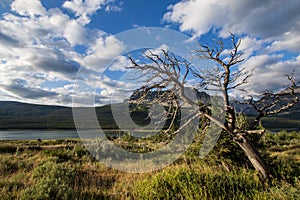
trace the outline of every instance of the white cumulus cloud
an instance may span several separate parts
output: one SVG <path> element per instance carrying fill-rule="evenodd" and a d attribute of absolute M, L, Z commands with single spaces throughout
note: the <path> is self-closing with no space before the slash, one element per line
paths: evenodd
<path fill-rule="evenodd" d="M 63 5 L 63 7 L 68 9 L 75 13 L 75 14 L 78 18 L 78 21 L 83 24 L 87 24 L 90 22 L 90 18 L 92 14 L 93 14 L 98 11 L 96 10 L 102 9 L 102 7 L 112 1 L 113 0 L 67 0 Z"/>
<path fill-rule="evenodd" d="M 123 45 L 115 38 L 100 30 L 91 30 L 77 19 L 75 19 L 68 15 L 60 8 L 54 8 L 46 9 L 43 5 L 40 0 L 16 0 L 11 3 L 11 10 L 2 14 L 0 21 L 0 100 L 15 100 L 27 102 L 48 104 L 71 105 L 74 92 L 72 86 L 79 68 L 87 72 L 82 79 L 86 79 L 88 88 L 86 91 L 80 91 L 75 94 L 81 98 L 85 98 L 93 95 L 97 97 L 97 103 L 101 103 L 101 99 L 105 99 L 105 97 L 95 93 L 94 87 L 99 81 L 99 87 L 103 90 L 107 90 L 112 87 L 101 82 L 99 75 L 105 68 L 107 63 L 116 57 L 123 50 Z M 70 9 L 77 13 L 78 17 L 86 16 L 89 17 L 103 6 L 103 10 L 107 1 L 92 0 L 82 1 L 66 1 L 63 5 L 70 5 Z M 75 49 L 79 45 L 86 50 L 80 53 Z"/>
<path fill-rule="evenodd" d="M 15 0 L 11 5 L 12 10 L 16 12 L 21 15 L 26 16 L 34 17 L 35 16 L 40 15 L 44 15 L 46 14 L 46 10 L 43 6 L 40 0 Z"/>
<path fill-rule="evenodd" d="M 246 34 L 253 37 L 257 37 L 271 41 L 276 41 L 274 48 L 275 51 L 280 47 L 281 49 L 299 52 L 300 47 L 299 46 L 300 24 L 300 2 L 297 0 L 288 0 L 284 1 L 278 0 L 266 0 L 262 1 L 256 0 L 225 0 L 212 0 L 208 1 L 196 0 L 185 0 L 173 5 L 169 6 L 168 11 L 164 16 L 164 20 L 169 22 L 178 23 L 181 31 L 191 31 L 196 37 L 207 33 L 209 30 L 214 29 L 220 30 L 218 34 L 222 37 L 228 37 L 230 31 L 236 34 Z"/>

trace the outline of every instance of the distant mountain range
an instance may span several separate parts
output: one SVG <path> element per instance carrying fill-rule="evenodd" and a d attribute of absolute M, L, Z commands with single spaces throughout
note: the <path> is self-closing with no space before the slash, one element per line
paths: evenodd
<path fill-rule="evenodd" d="M 41 105 L 30 104 L 17 102 L 8 102 L 2 101 L 0 104 L 0 129 L 71 129 L 75 128 L 72 116 L 72 109 L 68 107 Z"/>
<path fill-rule="evenodd" d="M 4 101 L 0 101 L 0 130 L 19 129 L 75 129 L 75 125 L 73 119 L 72 107 L 41 105 L 16 102 Z M 99 123 L 102 129 L 118 129 L 118 127 L 114 120 L 111 109 L 111 105 L 104 105 L 106 106 L 97 107 L 95 108 Z M 131 116 L 132 120 L 137 124 L 144 125 L 148 123 L 147 117 L 147 113 L 142 111 L 135 111 Z M 124 104 L 115 104 L 114 107 L 124 106 Z M 126 123 L 126 119 L 122 120 Z M 82 109 L 89 109 L 87 108 L 79 108 Z M 98 128 L 96 127 L 88 127 L 91 128 Z"/>
<path fill-rule="evenodd" d="M 39 105 L 16 102 L 0 101 L 0 129 L 4 130 L 7 129 L 75 129 L 75 127 L 73 119 L 72 108 L 59 106 Z M 286 129 L 293 130 L 300 130 L 300 103 L 299 103 L 287 112 L 274 116 L 268 117 L 263 120 L 263 124 L 267 129 L 278 130 Z M 102 128 L 107 129 L 117 129 L 118 127 L 113 118 L 110 105 L 100 106 L 95 108 L 99 122 Z M 148 123 L 144 120 L 147 116 L 146 112 L 139 111 L 130 116 L 138 124 L 143 124 Z M 204 99 L 208 100 L 210 97 L 204 92 L 199 92 L 198 97 L 203 100 Z M 134 94 L 130 99 L 131 101 L 137 98 L 139 94 Z M 153 94 L 149 94 L 149 101 L 154 98 Z M 241 105 L 236 109 L 244 109 Z M 252 115 L 251 110 L 248 114 Z M 124 106 L 121 103 L 120 106 Z"/>
<path fill-rule="evenodd" d="M 185 95 L 191 98 L 198 99 L 200 99 L 202 102 L 207 103 L 210 101 L 210 95 L 205 92 L 202 92 L 190 87 L 189 89 L 188 86 L 185 90 Z M 166 92 L 161 91 L 157 92 L 155 91 L 151 91 L 147 93 L 147 94 L 144 98 L 145 101 L 150 102 L 154 101 L 155 98 L 158 98 L 164 94 Z M 133 102 L 142 97 L 142 93 L 138 91 L 134 91 L 136 92 L 133 92 L 129 99 L 125 101 L 133 101 Z M 165 101 L 164 97 L 163 99 L 162 97 L 162 101 Z"/>

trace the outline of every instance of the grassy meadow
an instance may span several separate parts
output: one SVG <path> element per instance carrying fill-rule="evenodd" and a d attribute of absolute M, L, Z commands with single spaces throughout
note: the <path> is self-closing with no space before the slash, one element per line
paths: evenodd
<path fill-rule="evenodd" d="M 259 199 L 300 199 L 300 134 L 296 132 L 280 132 L 278 133 L 266 133 L 257 144 L 271 167 L 273 182 L 264 182 L 259 175 L 244 158 L 241 152 L 233 145 L 221 145 L 227 141 L 221 138 L 218 144 L 210 154 L 203 159 L 198 158 L 199 144 L 201 137 L 197 138 L 184 155 L 171 165 L 161 170 L 147 173 L 134 174 L 117 171 L 107 167 L 92 157 L 79 140 L 72 139 L 35 141 L 0 141 L 0 200 L 19 199 L 118 199 L 223 199 Z M 114 140 L 126 149 L 136 143 L 145 145 L 154 150 L 156 145 L 162 145 L 159 138 L 153 138 L 149 141 L 135 140 L 126 135 L 118 141 Z M 136 147 L 135 151 L 142 151 Z"/>

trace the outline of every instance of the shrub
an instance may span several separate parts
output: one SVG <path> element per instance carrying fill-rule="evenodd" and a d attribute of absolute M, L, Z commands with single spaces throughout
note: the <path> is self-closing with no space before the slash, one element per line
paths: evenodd
<path fill-rule="evenodd" d="M 15 153 L 17 150 L 17 146 L 9 145 L 0 145 L 0 153 Z"/>
<path fill-rule="evenodd" d="M 271 172 L 274 177 L 279 180 L 283 180 L 287 182 L 288 183 L 295 185 L 295 184 L 299 184 L 300 178 L 300 167 L 299 163 L 292 160 L 276 158 L 277 157 L 272 157 L 274 158 L 269 158 L 270 160 L 270 166 Z"/>
<path fill-rule="evenodd" d="M 72 159 L 73 155 L 69 152 L 67 151 L 63 148 L 53 148 L 55 149 L 51 149 L 43 151 L 43 153 L 47 156 L 53 157 L 57 157 L 61 162 L 67 161 Z"/>
<path fill-rule="evenodd" d="M 8 159 L 5 158 L 0 160 L 0 176 L 2 176 L 7 175 L 13 173 L 17 171 L 19 167 L 18 168 L 18 163 L 12 161 Z"/>
<path fill-rule="evenodd" d="M 89 151 L 85 148 L 84 147 L 75 145 L 73 151 L 74 151 L 74 155 L 77 157 L 82 158 L 84 156 L 88 156 L 90 155 Z"/>
<path fill-rule="evenodd" d="M 93 200 L 108 199 L 112 199 L 105 196 L 102 192 L 88 191 L 78 191 L 74 193 L 73 199 L 80 200 Z"/>
<path fill-rule="evenodd" d="M 74 188 L 75 170 L 71 167 L 65 163 L 46 162 L 40 166 L 34 169 L 32 176 L 33 184 L 23 191 L 20 196 L 20 199 L 71 199 L 74 193 L 73 188 Z"/>
<path fill-rule="evenodd" d="M 35 151 L 39 151 L 43 149 L 39 146 L 28 146 L 28 150 Z"/>
<path fill-rule="evenodd" d="M 24 188 L 24 183 L 17 181 L 12 181 L 4 180 L 6 181 L 1 181 L 0 184 L 0 188 L 2 188 L 2 192 L 6 193 L 7 192 L 15 192 L 23 188 Z"/>
<path fill-rule="evenodd" d="M 3 200 L 15 200 L 16 198 L 12 193 L 2 192 L 0 194 L 0 199 Z"/>
<path fill-rule="evenodd" d="M 258 177 L 251 172 L 237 171 L 227 173 L 223 172 L 215 173 L 211 171 L 207 172 L 202 172 L 198 170 L 194 170 L 186 167 L 174 170 L 166 170 L 144 180 L 137 182 L 133 188 L 133 194 L 135 198 L 142 199 L 252 199 L 258 196 L 263 197 L 258 193 L 263 191 L 265 186 L 259 181 Z"/>

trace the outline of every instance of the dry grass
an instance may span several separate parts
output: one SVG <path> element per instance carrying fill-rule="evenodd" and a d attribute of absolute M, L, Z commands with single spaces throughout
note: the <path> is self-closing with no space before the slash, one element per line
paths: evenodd
<path fill-rule="evenodd" d="M 256 173 L 248 169 L 243 169 L 232 166 L 224 161 L 218 162 L 211 160 L 202 160 L 193 155 L 187 154 L 171 165 L 160 170 L 148 173 L 134 174 L 122 172 L 107 167 L 93 158 L 84 147 L 79 140 L 46 140 L 41 142 L 35 141 L 0 141 L 0 199 L 38 199 L 42 197 L 47 199 L 56 199 L 57 196 L 63 199 L 124 199 L 141 198 L 147 196 L 151 199 L 151 191 L 158 191 L 166 187 L 172 191 L 175 196 L 179 194 L 191 196 L 191 192 L 195 193 L 200 190 L 207 195 L 204 199 L 208 199 L 213 192 L 222 193 L 221 186 L 217 186 L 215 182 L 217 180 L 225 181 L 224 185 L 241 191 L 237 192 L 241 198 L 251 195 L 255 199 L 277 199 L 276 196 L 286 199 L 298 197 L 300 189 L 299 184 L 299 173 L 294 170 L 296 165 L 300 166 L 300 148 L 299 141 L 300 137 L 298 133 L 294 133 L 290 135 L 287 133 L 280 133 L 276 135 L 267 135 L 265 139 L 265 145 L 268 152 L 276 165 L 278 180 L 274 181 L 273 185 L 267 186 L 266 191 L 252 190 L 251 194 L 244 195 L 242 191 L 246 191 L 248 186 L 242 186 L 236 185 L 235 180 L 253 180 L 257 187 L 259 186 L 258 177 Z M 55 194 L 47 194 L 46 190 L 41 189 L 57 182 L 64 187 L 59 187 Z M 202 177 L 208 182 L 199 184 L 197 179 Z M 160 181 L 170 185 L 170 187 L 159 185 Z M 150 142 L 148 146 L 156 148 L 155 143 Z M 125 147 L 131 145 L 130 141 L 125 141 Z M 38 190 L 45 192 L 39 194 L 33 193 Z M 185 177 L 190 177 L 190 180 L 185 181 Z M 52 183 L 49 178 L 56 179 Z M 163 196 L 155 196 L 155 198 L 162 198 Z M 147 145 L 144 140 L 142 145 Z M 56 180 L 57 175 L 61 178 Z M 44 169 L 46 173 L 41 173 Z M 66 172 L 71 172 L 68 174 L 63 174 Z M 173 187 L 178 189 L 173 191 Z M 60 189 L 63 195 L 59 193 Z"/>

